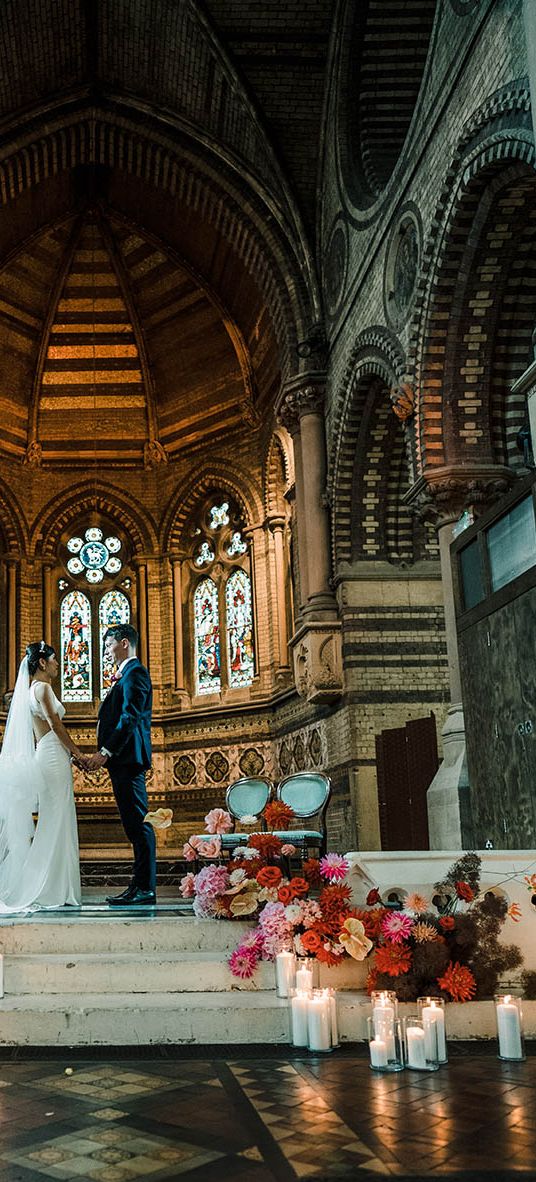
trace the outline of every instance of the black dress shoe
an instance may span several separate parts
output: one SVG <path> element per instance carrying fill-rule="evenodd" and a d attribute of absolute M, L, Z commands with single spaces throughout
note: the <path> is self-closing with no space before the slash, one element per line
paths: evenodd
<path fill-rule="evenodd" d="M 114 899 L 109 900 L 110 905 L 115 906 L 136 906 L 141 905 L 154 906 L 156 903 L 156 895 L 153 891 L 137 888 L 134 892 L 129 894 L 128 897 L 120 896 Z"/>
<path fill-rule="evenodd" d="M 117 904 L 117 905 L 128 902 L 133 896 L 137 890 L 136 884 L 131 883 L 122 893 L 116 896 L 106 896 L 106 902 L 112 904 Z"/>

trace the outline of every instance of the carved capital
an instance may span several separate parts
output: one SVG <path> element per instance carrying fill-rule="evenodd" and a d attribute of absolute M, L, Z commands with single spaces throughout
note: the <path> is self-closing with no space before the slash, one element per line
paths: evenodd
<path fill-rule="evenodd" d="M 293 655 L 295 682 L 298 694 L 310 703 L 331 702 L 337 700 L 342 694 L 343 684 L 341 629 L 340 622 L 334 621 L 327 624 L 311 622 L 302 626 L 290 642 Z"/>
<path fill-rule="evenodd" d="M 277 417 L 280 423 L 288 430 L 291 435 L 296 433 L 299 429 L 301 419 L 307 414 L 316 413 L 322 413 L 324 404 L 325 390 L 325 382 L 323 374 L 302 375 L 285 386 L 277 410 Z"/>
<path fill-rule="evenodd" d="M 23 464 L 30 467 L 40 467 L 42 463 L 42 445 L 36 440 L 29 443 L 23 460 Z"/>
<path fill-rule="evenodd" d="M 154 439 L 146 442 L 144 448 L 144 466 L 146 470 L 151 470 L 162 464 L 168 464 L 168 456 L 162 444 L 158 440 Z"/>
<path fill-rule="evenodd" d="M 415 395 L 413 387 L 408 383 L 404 383 L 391 389 L 389 393 L 393 412 L 400 421 L 405 421 L 413 415 L 414 411 Z"/>
<path fill-rule="evenodd" d="M 451 467 L 431 470 L 423 474 L 404 497 L 406 504 L 420 519 L 434 525 L 438 528 L 447 523 L 457 520 L 466 509 L 473 507 L 477 516 L 482 513 L 507 491 L 515 479 L 515 474 L 510 470 L 498 465 L 485 465 L 473 468 Z"/>

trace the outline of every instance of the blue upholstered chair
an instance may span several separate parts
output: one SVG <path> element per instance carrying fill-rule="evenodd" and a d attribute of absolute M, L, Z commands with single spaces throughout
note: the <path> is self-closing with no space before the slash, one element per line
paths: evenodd
<path fill-rule="evenodd" d="M 265 829 L 265 823 L 262 815 L 267 804 L 271 797 L 273 790 L 272 782 L 262 777 L 244 777 L 230 784 L 226 792 L 226 808 L 235 822 L 244 816 L 254 816 L 259 818 L 258 831 Z M 238 845 L 247 843 L 249 833 L 232 831 L 221 836 L 222 846 L 222 851 L 232 849 Z M 214 836 L 207 833 L 196 835 L 205 840 L 209 840 Z"/>
<path fill-rule="evenodd" d="M 317 820 L 317 828 L 308 829 L 301 826 L 284 831 L 278 831 L 277 835 L 283 840 L 302 847 L 303 852 L 310 847 L 318 848 L 322 856 L 327 852 L 326 812 L 331 795 L 331 781 L 327 775 L 317 772 L 300 772 L 286 777 L 279 783 L 276 793 L 277 799 L 282 801 L 293 809 L 296 819 L 302 822 L 314 816 Z"/>

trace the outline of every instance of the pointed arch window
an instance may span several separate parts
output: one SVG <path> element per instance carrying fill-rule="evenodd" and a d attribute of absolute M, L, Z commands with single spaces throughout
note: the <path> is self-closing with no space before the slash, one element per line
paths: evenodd
<path fill-rule="evenodd" d="M 198 695 L 217 693 L 221 690 L 220 642 L 218 590 L 214 581 L 207 577 L 197 585 L 194 595 L 195 672 L 196 690 Z"/>
<path fill-rule="evenodd" d="M 105 697 L 112 685 L 114 672 L 114 664 L 106 655 L 104 642 L 106 633 L 109 628 L 117 625 L 130 622 L 130 604 L 126 595 L 117 587 L 103 594 L 99 604 L 99 642 L 100 664 L 100 695 L 101 699 Z"/>
<path fill-rule="evenodd" d="M 228 642 L 228 671 L 230 688 L 239 688 L 251 685 L 254 675 L 253 629 L 251 582 L 248 574 L 243 569 L 237 569 L 228 578 L 225 590 L 226 612 L 226 631 Z"/>
<path fill-rule="evenodd" d="M 60 634 L 61 674 L 62 697 L 65 701 L 93 707 L 94 697 L 104 698 L 111 687 L 114 669 L 104 654 L 104 636 L 107 629 L 115 624 L 130 622 L 132 617 L 131 595 L 136 596 L 130 564 L 130 550 L 126 536 L 111 520 L 87 521 L 82 519 L 77 529 L 72 527 L 63 534 L 58 555 L 59 567 L 57 585 L 58 595 L 55 622 Z"/>
<path fill-rule="evenodd" d="M 245 536 L 243 516 L 235 502 L 216 489 L 199 507 L 190 522 L 190 551 L 188 560 L 190 592 L 186 592 L 190 617 L 189 630 L 193 634 L 192 659 L 192 687 L 195 696 L 220 695 L 229 690 L 244 690 L 251 686 L 256 675 L 254 612 L 254 593 L 249 542 Z"/>
<path fill-rule="evenodd" d="M 68 592 L 61 601 L 60 614 L 61 644 L 61 677 L 62 699 L 67 702 L 91 702 L 93 673 L 92 666 L 92 634 L 91 605 L 87 596 L 79 588 Z"/>

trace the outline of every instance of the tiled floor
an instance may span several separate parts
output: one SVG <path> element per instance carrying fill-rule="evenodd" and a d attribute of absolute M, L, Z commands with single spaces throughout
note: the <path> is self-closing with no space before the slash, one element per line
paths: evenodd
<path fill-rule="evenodd" d="M 219 1059 L 190 1058 L 188 1051 L 169 1051 L 167 1057 L 102 1054 L 98 1057 L 33 1058 L 0 1061 L 0 1182 L 43 1182 L 47 1179 L 122 1182 L 143 1179 L 194 1182 L 290 1182 L 295 1178 L 342 1179 L 366 1182 L 379 1177 L 415 1178 L 436 1177 L 445 1182 L 505 1182 L 536 1177 L 536 1056 L 519 1065 L 502 1064 L 490 1052 L 468 1046 L 456 1049 L 448 1066 L 431 1076 L 408 1071 L 388 1077 L 372 1074 L 360 1049 L 346 1049 L 330 1056 L 297 1058 L 276 1048 L 260 1056 L 252 1049 Z"/>

